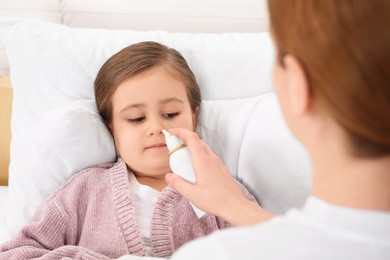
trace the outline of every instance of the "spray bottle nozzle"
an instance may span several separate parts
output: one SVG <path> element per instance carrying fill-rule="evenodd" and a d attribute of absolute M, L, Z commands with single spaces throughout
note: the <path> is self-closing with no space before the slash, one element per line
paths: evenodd
<path fill-rule="evenodd" d="M 181 139 L 176 136 L 172 135 L 170 135 L 168 131 L 164 129 L 162 131 L 164 135 L 166 140 L 166 144 L 169 151 L 176 150 L 177 150 L 177 147 L 182 146 L 183 146 L 183 143 Z"/>

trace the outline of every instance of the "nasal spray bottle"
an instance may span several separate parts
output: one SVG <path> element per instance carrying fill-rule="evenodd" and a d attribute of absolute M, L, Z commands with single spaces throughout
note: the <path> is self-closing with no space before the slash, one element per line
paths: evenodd
<path fill-rule="evenodd" d="M 169 153 L 170 158 L 169 161 L 171 170 L 176 174 L 182 177 L 190 182 L 195 183 L 195 175 L 194 171 L 192 167 L 192 161 L 190 153 L 187 146 L 183 142 L 178 136 L 170 135 L 164 128 L 162 133 L 165 135 L 166 143 Z M 191 205 L 199 219 L 207 213 L 202 211 L 196 207 L 192 204 Z"/>

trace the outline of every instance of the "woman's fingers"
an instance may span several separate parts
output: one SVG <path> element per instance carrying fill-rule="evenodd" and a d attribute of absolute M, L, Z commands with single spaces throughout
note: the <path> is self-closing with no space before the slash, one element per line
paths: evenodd
<path fill-rule="evenodd" d="M 170 174 L 166 174 L 166 180 L 168 184 L 201 209 L 209 213 L 216 215 L 220 215 L 222 211 L 218 208 L 226 204 L 226 199 L 232 196 L 240 198 L 242 195 L 236 184 L 227 169 L 223 164 L 219 157 L 215 155 L 210 147 L 204 141 L 200 139 L 196 133 L 183 129 L 176 128 L 169 130 L 170 134 L 176 135 L 184 141 L 188 147 L 191 153 L 193 168 L 196 174 L 196 183 L 194 184 L 188 182 L 176 175 Z"/>
<path fill-rule="evenodd" d="M 193 161 L 199 161 L 203 160 L 205 156 L 209 153 L 208 149 L 210 149 L 211 150 L 204 141 L 200 139 L 198 135 L 194 132 L 185 129 L 179 128 L 173 128 L 168 130 L 170 134 L 177 136 L 186 144 L 190 151 Z"/>
<path fill-rule="evenodd" d="M 176 128 L 169 130 L 170 134 L 176 135 L 184 141 L 189 148 L 192 158 L 193 168 L 196 174 L 196 183 L 194 184 L 188 182 L 179 176 L 168 172 L 165 177 L 168 184 L 196 206 L 200 209 L 210 214 L 223 218 L 234 225 L 252 224 L 262 220 L 270 218 L 271 214 L 263 210 L 257 203 L 247 200 L 237 185 L 237 183 L 231 175 L 228 169 L 221 160 L 204 141 L 200 139 L 196 133 L 183 129 Z"/>
<path fill-rule="evenodd" d="M 186 198 L 191 201 L 193 197 L 196 197 L 196 189 L 194 185 L 181 177 L 172 173 L 168 173 L 165 175 L 165 179 L 169 186 L 170 186 L 175 190 L 177 191 Z"/>

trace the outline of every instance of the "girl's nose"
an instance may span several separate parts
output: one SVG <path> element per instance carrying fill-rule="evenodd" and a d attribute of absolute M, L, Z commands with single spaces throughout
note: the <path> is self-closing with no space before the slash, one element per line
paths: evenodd
<path fill-rule="evenodd" d="M 162 131 L 164 128 L 160 121 L 159 120 L 151 119 L 147 131 L 147 135 L 157 135 L 162 134 Z"/>

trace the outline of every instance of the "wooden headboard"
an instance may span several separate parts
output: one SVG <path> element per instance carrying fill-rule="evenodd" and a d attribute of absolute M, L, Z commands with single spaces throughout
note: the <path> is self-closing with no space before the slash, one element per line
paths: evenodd
<path fill-rule="evenodd" d="M 12 104 L 12 90 L 10 82 L 9 77 L 3 76 L 5 77 L 0 77 L 0 185 L 8 185 L 8 171 L 10 155 L 10 144 L 11 136 L 10 123 Z"/>

